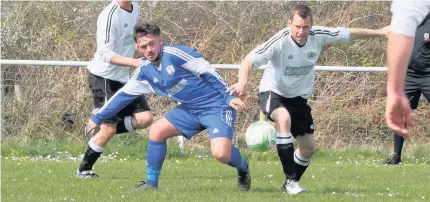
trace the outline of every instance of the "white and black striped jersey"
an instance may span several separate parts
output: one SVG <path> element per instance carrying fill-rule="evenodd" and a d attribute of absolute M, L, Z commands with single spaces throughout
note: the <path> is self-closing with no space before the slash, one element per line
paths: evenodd
<path fill-rule="evenodd" d="M 347 41 L 350 39 L 350 31 L 346 28 L 333 28 L 318 26 L 313 26 L 305 44 L 301 46 L 296 43 L 291 37 L 289 28 L 285 28 L 272 37 L 266 42 L 260 45 L 256 48 L 246 57 L 253 62 L 254 69 L 264 65 L 264 74 L 259 87 L 259 92 L 271 91 L 287 98 L 291 98 L 300 96 L 306 99 L 311 98 L 315 75 L 315 70 L 314 66 L 321 52 L 322 46 L 333 43 Z"/>
<path fill-rule="evenodd" d="M 135 49 L 135 43 L 133 37 L 133 30 L 134 26 L 139 19 L 140 13 L 140 9 L 138 3 L 132 0 L 132 10 L 128 11 L 119 7 L 121 6 L 114 0 L 100 13 L 97 22 L 97 49 L 93 59 L 92 59 L 87 67 L 90 72 L 95 75 L 108 79 L 118 81 L 125 84 L 130 78 L 129 68 L 110 64 L 110 60 L 115 53 L 128 57 L 134 57 Z"/>
<path fill-rule="evenodd" d="M 414 0 L 412 1 L 398 0 L 394 0 L 391 6 L 392 18 L 390 29 L 392 32 L 412 37 L 415 37 L 415 35 L 417 28 L 422 22 L 430 12 L 430 0 L 422 0 L 418 1 Z"/>

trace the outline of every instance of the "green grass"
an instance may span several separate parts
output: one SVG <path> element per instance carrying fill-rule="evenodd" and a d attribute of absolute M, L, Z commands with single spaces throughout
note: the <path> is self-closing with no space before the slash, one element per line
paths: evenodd
<path fill-rule="evenodd" d="M 145 177 L 145 161 L 142 157 L 145 148 L 143 143 L 131 143 L 126 147 L 114 140 L 110 150 L 105 153 L 108 158 L 102 158 L 94 167 L 101 178 L 95 179 L 79 179 L 75 178 L 75 172 L 79 164 L 80 158 L 68 158 L 63 154 L 55 161 L 37 157 L 42 155 L 30 151 L 36 150 L 19 148 L 7 144 L 2 144 L 2 176 L 1 201 L 8 201 L 286 201 L 290 200 L 299 201 L 428 201 L 430 197 L 430 165 L 428 153 L 419 150 L 419 157 L 405 156 L 404 160 L 405 164 L 398 166 L 381 166 L 382 159 L 388 154 L 367 150 L 358 150 L 350 149 L 334 151 L 326 150 L 320 150 L 314 157 L 308 170 L 302 179 L 301 185 L 312 190 L 297 196 L 290 196 L 281 192 L 280 188 L 284 178 L 280 164 L 276 159 L 276 153 L 272 151 L 266 154 L 244 150 L 244 154 L 251 160 L 252 189 L 246 193 L 239 192 L 236 187 L 236 173 L 234 169 L 219 163 L 208 155 L 210 151 L 189 151 L 185 154 L 180 154 L 176 147 L 169 147 L 169 156 L 164 165 L 160 181 L 160 190 L 155 192 L 143 192 L 135 191 L 134 186 Z M 59 151 L 66 148 L 77 151 L 85 149 L 85 145 L 45 144 L 58 146 L 49 148 Z M 36 143 L 32 147 L 41 149 L 45 154 L 55 156 L 55 152 L 50 154 Z"/>

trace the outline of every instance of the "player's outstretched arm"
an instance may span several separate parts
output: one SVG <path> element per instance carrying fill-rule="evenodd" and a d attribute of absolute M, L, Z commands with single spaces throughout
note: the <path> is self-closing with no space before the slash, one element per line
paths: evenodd
<path fill-rule="evenodd" d="M 139 78 L 139 72 L 136 72 L 132 79 L 123 87 L 119 90 L 105 103 L 103 107 L 98 110 L 90 119 L 93 123 L 97 124 L 94 126 L 101 125 L 102 121 L 107 119 L 113 116 L 138 97 L 144 94 L 154 93 L 153 89 L 147 81 Z M 87 129 L 90 131 L 92 128 Z"/>
<path fill-rule="evenodd" d="M 357 28 L 349 28 L 348 30 L 350 31 L 351 35 L 350 39 L 352 40 L 369 38 L 376 37 L 388 37 L 388 34 L 390 27 L 391 26 L 387 26 L 380 29 L 375 29 Z"/>
<path fill-rule="evenodd" d="M 102 124 L 102 121 L 107 119 L 115 115 L 116 114 L 135 99 L 140 95 L 136 94 L 131 94 L 125 93 L 123 89 L 121 89 L 116 93 L 105 103 L 103 107 L 98 110 L 89 120 L 87 126 L 87 132 L 94 130 L 94 129 Z"/>
<path fill-rule="evenodd" d="M 227 91 L 231 94 L 229 95 L 235 95 L 242 99 L 243 100 L 247 93 L 246 91 L 246 87 L 248 79 L 248 77 L 252 69 L 253 65 L 253 61 L 248 58 L 245 58 L 241 63 L 238 74 L 238 82 L 230 87 Z"/>
<path fill-rule="evenodd" d="M 139 66 L 140 60 L 140 59 L 131 58 L 119 55 L 119 54 L 115 53 L 112 57 L 111 56 L 110 63 L 116 65 L 129 67 L 136 68 Z"/>

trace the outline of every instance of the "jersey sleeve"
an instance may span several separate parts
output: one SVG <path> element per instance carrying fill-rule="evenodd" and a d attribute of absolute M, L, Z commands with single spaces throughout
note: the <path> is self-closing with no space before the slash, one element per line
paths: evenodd
<path fill-rule="evenodd" d="M 99 17 L 97 23 L 97 34 L 96 32 L 97 50 L 95 56 L 96 59 L 109 63 L 112 57 L 115 53 L 114 51 L 115 39 L 116 41 L 118 36 L 117 32 L 119 21 L 118 23 L 117 15 L 115 15 L 115 11 L 120 8 L 115 4 L 111 9 L 109 13 L 102 13 Z"/>
<path fill-rule="evenodd" d="M 283 45 L 286 40 L 284 38 L 290 34 L 290 33 L 289 29 L 284 29 L 279 32 L 269 39 L 269 40 L 262 44 L 258 46 L 247 55 L 247 58 L 252 61 L 253 61 L 253 68 L 255 69 L 263 65 L 267 64 L 269 60 L 270 60 L 282 50 Z"/>
<path fill-rule="evenodd" d="M 416 30 L 419 25 L 429 13 L 430 9 L 430 1 L 409 1 L 411 2 L 404 1 L 394 0 L 391 6 L 392 18 L 390 29 L 390 31 L 396 33 L 404 35 L 411 37 L 415 37 Z"/>
<path fill-rule="evenodd" d="M 132 78 L 128 81 L 126 85 L 119 90 L 105 103 L 103 107 L 98 110 L 90 119 L 99 125 L 105 120 L 117 114 L 121 110 L 129 104 L 138 97 L 144 94 L 149 94 L 154 92 L 153 88 L 143 75 L 141 72 L 140 68 L 136 70 Z"/>
<path fill-rule="evenodd" d="M 313 36 L 317 39 L 317 41 L 321 46 L 329 44 L 344 42 L 346 42 L 350 40 L 351 34 L 348 28 L 342 27 L 333 28 L 329 27 L 318 26 L 314 26 L 310 32 L 309 34 Z"/>
<path fill-rule="evenodd" d="M 172 47 L 165 47 L 164 51 L 170 54 L 177 65 L 192 72 L 192 73 L 206 81 L 223 96 L 227 103 L 228 103 L 233 99 L 237 97 L 232 96 L 227 93 L 228 86 L 226 82 L 222 78 L 215 70 L 214 68 L 210 67 L 210 63 L 201 56 L 196 49 L 194 49 L 187 47 L 180 48 Z"/>

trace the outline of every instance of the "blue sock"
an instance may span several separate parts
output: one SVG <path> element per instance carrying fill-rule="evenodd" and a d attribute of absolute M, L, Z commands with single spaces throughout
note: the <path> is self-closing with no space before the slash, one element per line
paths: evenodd
<path fill-rule="evenodd" d="M 158 180 L 161 172 L 162 166 L 166 156 L 167 148 L 166 141 L 159 142 L 151 141 L 153 140 L 148 140 L 148 144 L 146 154 L 147 161 L 146 174 L 147 175 L 146 182 L 149 184 L 153 185 L 158 186 Z"/>
<path fill-rule="evenodd" d="M 248 170 L 247 164 L 245 159 L 241 156 L 239 149 L 235 147 L 232 147 L 232 150 L 230 160 L 226 163 L 229 165 L 236 168 L 240 172 L 247 172 Z"/>

